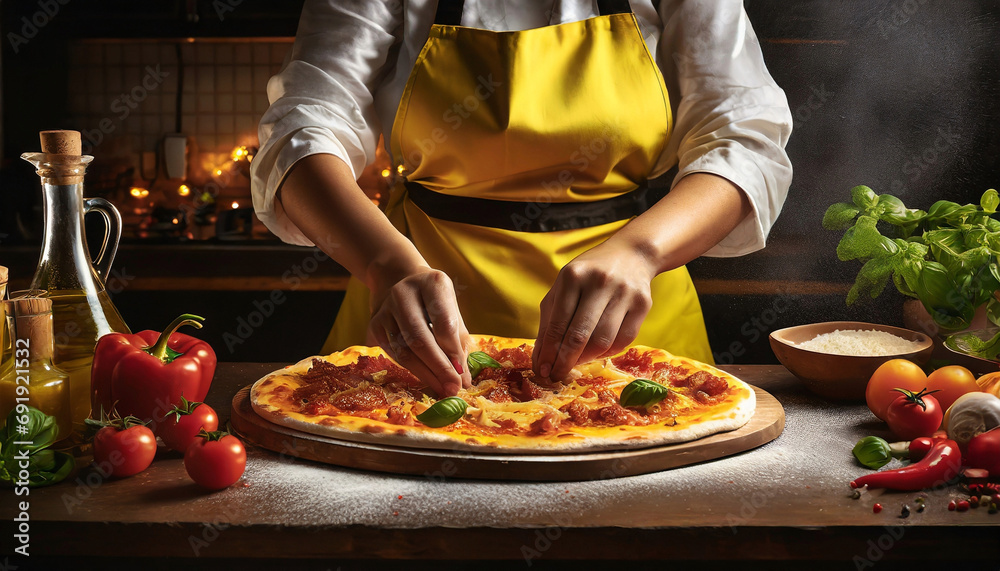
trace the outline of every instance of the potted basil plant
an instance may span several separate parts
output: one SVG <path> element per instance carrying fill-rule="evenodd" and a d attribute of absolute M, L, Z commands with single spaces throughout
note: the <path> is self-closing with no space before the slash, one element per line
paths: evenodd
<path fill-rule="evenodd" d="M 941 329 L 953 331 L 968 328 L 978 308 L 986 304 L 986 316 L 992 324 L 1000 324 L 1000 300 L 996 297 L 1000 286 L 998 259 L 1000 252 L 1000 221 L 994 218 L 1000 199 L 996 190 L 990 189 L 983 194 L 979 204 L 961 204 L 943 200 L 935 202 L 927 211 L 907 208 L 899 198 L 886 194 L 878 195 L 867 186 L 856 186 L 851 191 L 851 202 L 834 203 L 827 209 L 822 222 L 825 229 L 845 231 L 837 247 L 837 256 L 841 261 L 860 260 L 863 264 L 847 296 L 848 306 L 863 296 L 878 297 L 891 279 L 901 294 L 918 299 Z"/>

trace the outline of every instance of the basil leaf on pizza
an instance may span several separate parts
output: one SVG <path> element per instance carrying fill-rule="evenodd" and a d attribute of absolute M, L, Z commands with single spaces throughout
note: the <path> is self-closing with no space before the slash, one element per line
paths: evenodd
<path fill-rule="evenodd" d="M 501 364 L 491 357 L 486 353 L 482 351 L 474 351 L 469 353 L 467 361 L 471 376 L 473 379 L 477 378 L 481 371 L 485 368 L 500 368 Z"/>
<path fill-rule="evenodd" d="M 663 400 L 669 394 L 670 389 L 658 383 L 645 379 L 636 379 L 624 387 L 620 396 L 620 404 L 624 407 L 639 407 L 647 409 Z"/>
<path fill-rule="evenodd" d="M 474 380 L 455 397 L 438 400 L 432 390 L 378 347 L 355 346 L 329 355 L 312 357 L 263 377 L 251 387 L 250 400 L 254 411 L 270 422 L 334 439 L 383 445 L 512 454 L 574 452 L 648 447 L 683 442 L 738 428 L 750 420 L 755 408 L 755 394 L 751 386 L 730 374 L 703 363 L 644 346 L 634 346 L 614 356 L 576 365 L 566 382 L 537 378 L 532 369 L 533 340 L 474 335 L 468 362 Z"/>
<path fill-rule="evenodd" d="M 462 398 L 453 396 L 440 400 L 435 403 L 422 413 L 416 416 L 417 420 L 429 427 L 438 428 L 452 424 L 458 421 L 465 414 L 468 405 Z"/>

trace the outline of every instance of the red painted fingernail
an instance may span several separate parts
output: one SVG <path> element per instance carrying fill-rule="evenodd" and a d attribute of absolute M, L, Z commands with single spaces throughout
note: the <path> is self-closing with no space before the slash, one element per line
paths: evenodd
<path fill-rule="evenodd" d="M 454 364 L 455 369 L 458 374 L 464 374 L 464 370 L 462 366 L 462 365 L 458 359 L 453 359 L 452 363 Z"/>

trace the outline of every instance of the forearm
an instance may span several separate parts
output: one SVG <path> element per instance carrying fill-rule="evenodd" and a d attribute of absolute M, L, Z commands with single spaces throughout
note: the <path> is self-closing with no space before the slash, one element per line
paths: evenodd
<path fill-rule="evenodd" d="M 724 178 L 706 173 L 695 173 L 685 177 L 663 198 L 647 211 L 631 221 L 605 243 L 612 247 L 618 246 L 640 253 L 650 264 L 654 275 L 680 267 L 706 252 L 728 235 L 752 210 L 750 201 L 740 189 Z"/>
<path fill-rule="evenodd" d="M 340 158 L 327 154 L 317 154 L 303 158 L 293 166 L 279 191 L 275 205 L 318 247 L 372 289 L 383 288 L 419 268 L 426 267 L 426 263 L 411 242 L 395 229 L 385 216 L 367 197 L 354 180 L 350 169 Z"/>

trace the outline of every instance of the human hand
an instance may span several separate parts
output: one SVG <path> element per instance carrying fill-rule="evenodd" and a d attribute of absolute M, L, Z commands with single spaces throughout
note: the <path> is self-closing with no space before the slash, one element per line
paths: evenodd
<path fill-rule="evenodd" d="M 467 356 L 465 349 L 469 334 L 460 313 L 452 280 L 443 272 L 423 266 L 391 284 L 372 291 L 372 306 L 374 310 L 368 329 L 369 343 L 376 343 L 385 350 L 402 366 L 409 370 L 441 397 L 453 396 L 463 387 L 471 387 L 471 376 L 466 365 Z"/>
<path fill-rule="evenodd" d="M 619 352 L 635 339 L 642 323 L 652 305 L 650 283 L 657 273 L 650 262 L 633 248 L 618 246 L 606 242 L 577 257 L 563 267 L 550 290 L 541 302 L 540 323 L 533 354 L 533 369 L 539 377 L 564 380 L 576 364 Z"/>

